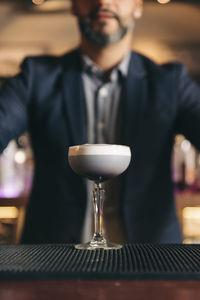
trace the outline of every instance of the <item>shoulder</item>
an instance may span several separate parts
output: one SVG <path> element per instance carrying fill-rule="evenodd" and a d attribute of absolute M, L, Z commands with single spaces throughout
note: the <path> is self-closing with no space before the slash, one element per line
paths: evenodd
<path fill-rule="evenodd" d="M 158 77 L 162 76 L 166 77 L 167 76 L 174 76 L 185 71 L 185 66 L 182 64 L 178 62 L 169 62 L 161 64 L 156 63 L 156 62 L 140 53 L 133 51 L 131 53 L 131 61 L 130 65 L 132 70 L 136 69 L 136 73 L 139 69 L 140 73 L 141 71 L 146 75 L 152 78 L 152 76 Z"/>
<path fill-rule="evenodd" d="M 184 65 L 182 63 L 174 61 L 161 64 L 156 63 L 155 61 L 140 53 L 133 51 L 132 50 L 131 55 L 132 66 L 133 68 L 135 63 L 140 64 L 140 66 L 147 74 L 147 75 L 152 72 L 162 73 L 166 73 L 181 72 L 183 68 L 184 69 L 185 69 Z"/>
<path fill-rule="evenodd" d="M 130 72 L 135 73 L 137 76 L 141 74 L 145 79 L 150 90 L 154 91 L 155 90 L 161 90 L 168 94 L 173 93 L 181 89 L 184 83 L 191 81 L 190 75 L 188 74 L 187 69 L 182 63 L 176 62 L 170 62 L 162 64 L 159 64 L 145 56 L 141 54 L 136 52 L 132 52 L 130 66 Z"/>
<path fill-rule="evenodd" d="M 29 70 L 31 69 L 35 69 L 40 71 L 45 70 L 51 71 L 49 70 L 55 70 L 63 68 L 63 66 L 75 64 L 79 55 L 78 53 L 79 53 L 78 49 L 75 49 L 63 55 L 58 56 L 54 55 L 47 55 L 33 56 L 29 56 L 24 59 L 21 65 L 21 70 L 28 68 Z"/>

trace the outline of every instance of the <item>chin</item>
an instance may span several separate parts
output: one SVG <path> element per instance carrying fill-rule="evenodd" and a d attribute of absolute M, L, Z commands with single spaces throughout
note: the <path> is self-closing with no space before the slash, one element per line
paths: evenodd
<path fill-rule="evenodd" d="M 88 24 L 84 22 L 79 22 L 79 26 L 82 33 L 85 38 L 95 44 L 101 46 L 106 46 L 117 42 L 122 39 L 127 32 L 129 28 L 117 26 L 118 25 L 114 22 L 104 23 L 100 24 L 98 23 L 98 26 L 93 26 L 97 24 Z"/>

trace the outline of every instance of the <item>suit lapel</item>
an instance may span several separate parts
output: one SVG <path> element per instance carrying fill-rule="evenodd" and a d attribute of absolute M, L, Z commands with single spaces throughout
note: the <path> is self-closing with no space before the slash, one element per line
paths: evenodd
<path fill-rule="evenodd" d="M 146 99 L 146 82 L 145 78 L 146 72 L 143 65 L 141 58 L 138 54 L 133 52 L 131 58 L 129 70 L 127 79 L 124 84 L 123 111 L 124 115 L 123 119 L 124 119 L 122 131 L 122 143 L 134 147 L 134 143 L 136 138 L 136 134 L 139 129 L 139 120 L 141 117 L 142 110 L 144 106 L 144 103 Z"/>
<path fill-rule="evenodd" d="M 130 146 L 132 154 L 132 157 L 130 165 L 126 172 L 122 176 L 122 182 L 121 199 L 122 203 L 128 203 L 133 196 L 130 192 L 131 188 L 134 184 L 133 177 L 134 168 L 135 164 L 135 153 L 140 150 L 137 149 L 138 145 L 138 138 L 140 138 L 140 122 L 142 122 L 143 115 L 143 111 L 145 106 L 144 104 L 147 100 L 146 91 L 147 91 L 146 84 L 146 73 L 142 61 L 141 57 L 136 53 L 132 53 L 128 75 L 124 85 L 123 112 L 123 120 L 122 135 L 122 144 Z M 126 216 L 124 216 L 124 220 L 126 220 Z"/>
<path fill-rule="evenodd" d="M 65 57 L 64 66 L 63 82 L 64 96 L 64 108 L 66 116 L 66 120 L 68 128 L 69 128 L 72 140 L 72 144 L 76 145 L 86 143 L 87 139 L 86 124 L 86 107 L 83 87 L 81 75 L 81 68 L 80 57 L 78 51 L 74 51 Z"/>

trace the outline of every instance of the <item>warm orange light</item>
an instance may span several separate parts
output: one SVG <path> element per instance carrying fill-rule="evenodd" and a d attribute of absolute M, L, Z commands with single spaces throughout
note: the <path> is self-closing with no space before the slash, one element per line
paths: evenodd
<path fill-rule="evenodd" d="M 36 5 L 40 5 L 44 3 L 46 1 L 44 0 L 32 0 L 32 2 Z"/>
<path fill-rule="evenodd" d="M 166 4 L 170 2 L 172 0 L 157 0 L 158 3 L 162 4 Z"/>
<path fill-rule="evenodd" d="M 13 219 L 18 217 L 18 209 L 15 207 L 1 207 L 0 210 L 0 219 Z"/>
<path fill-rule="evenodd" d="M 185 238 L 185 239 L 196 240 L 200 240 L 200 207 L 196 206 L 198 207 L 185 207 L 182 212 L 182 216 L 183 234 Z"/>
<path fill-rule="evenodd" d="M 200 207 L 185 207 L 183 210 L 183 218 L 186 219 L 192 219 L 199 220 L 200 222 Z"/>
<path fill-rule="evenodd" d="M 59 0 L 32 0 L 32 1 L 35 5 L 34 9 L 38 11 L 42 11 L 49 12 L 54 11 L 52 12 L 59 11 L 63 11 L 65 12 L 71 8 L 71 1 Z"/>

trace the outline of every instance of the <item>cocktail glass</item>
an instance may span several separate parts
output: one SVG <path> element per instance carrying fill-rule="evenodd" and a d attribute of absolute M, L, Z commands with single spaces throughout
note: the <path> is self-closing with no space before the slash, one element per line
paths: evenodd
<path fill-rule="evenodd" d="M 90 242 L 82 244 L 75 245 L 75 248 L 80 249 L 95 250 L 93 249 L 102 248 L 107 250 L 112 249 L 119 249 L 123 246 L 121 245 L 107 242 L 103 235 L 103 208 L 104 196 L 105 192 L 103 188 L 101 183 L 105 181 L 121 174 L 126 170 L 129 165 L 131 158 L 131 152 L 129 147 L 123 145 L 101 144 L 83 144 L 69 147 L 68 156 L 68 160 L 70 165 L 74 172 L 93 181 L 94 181 L 93 197 L 94 217 L 94 234 Z"/>

